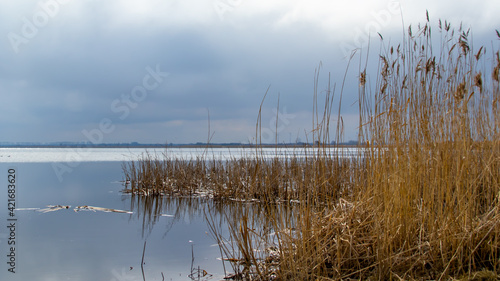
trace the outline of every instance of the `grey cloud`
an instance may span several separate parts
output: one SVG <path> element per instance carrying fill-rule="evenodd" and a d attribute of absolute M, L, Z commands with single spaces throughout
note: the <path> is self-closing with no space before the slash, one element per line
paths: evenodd
<path fill-rule="evenodd" d="M 19 32 L 22 24 L 20 18 L 36 11 L 36 6 L 11 8 L 2 3 L 0 27 L 4 40 L 0 42 L 0 90 L 6 101 L 0 105 L 4 129 L 19 141 L 40 141 L 78 140 L 82 138 L 81 130 L 97 127 L 102 118 L 109 118 L 118 128 L 105 139 L 116 141 L 127 138 L 131 142 L 135 136 L 149 136 L 151 142 L 164 142 L 167 135 L 175 135 L 180 142 L 191 142 L 198 132 L 203 131 L 209 109 L 211 119 L 221 125 L 218 134 L 222 138 L 246 140 L 246 135 L 253 135 L 252 129 L 247 133 L 239 133 L 233 120 L 240 120 L 244 129 L 255 123 L 260 103 L 268 86 L 272 85 L 263 109 L 270 113 L 277 105 L 277 97 L 280 93 L 280 107 L 287 109 L 288 113 L 311 112 L 314 74 L 321 60 L 323 65 L 320 75 L 319 98 L 323 97 L 330 72 L 338 97 L 347 62 L 344 58 L 339 45 L 353 39 L 344 35 L 349 32 L 349 27 L 337 27 L 327 30 L 314 22 L 300 21 L 285 25 L 276 24 L 287 11 L 275 11 L 251 17 L 242 16 L 245 6 L 237 7 L 221 21 L 215 11 L 192 11 L 193 15 L 200 12 L 200 19 L 184 20 L 174 11 L 189 11 L 176 6 L 158 7 L 159 11 L 149 18 L 143 15 L 135 19 L 122 18 L 118 13 L 116 1 L 105 3 L 87 1 L 68 4 L 26 44 L 20 46 L 20 52 L 15 55 L 6 35 L 12 31 Z M 122 113 L 112 109 L 113 102 L 125 95 L 129 95 L 134 87 L 141 84 L 147 68 L 157 66 L 171 74 L 156 88 L 148 91 L 147 97 L 132 108 L 125 118 L 120 118 Z M 344 91 L 342 114 L 356 114 L 357 82 L 359 58 L 352 62 Z M 310 121 L 292 123 L 288 131 L 301 131 L 311 129 L 301 127 Z M 383 36 L 397 42 L 401 32 L 389 29 L 390 33 Z M 190 124 L 192 129 L 164 124 Z M 8 123 L 26 126 L 22 132 Z M 372 53 L 379 51 L 374 39 Z M 356 133 L 351 133 L 347 138 L 354 138 Z M 375 79 L 372 71 L 371 82 Z"/>

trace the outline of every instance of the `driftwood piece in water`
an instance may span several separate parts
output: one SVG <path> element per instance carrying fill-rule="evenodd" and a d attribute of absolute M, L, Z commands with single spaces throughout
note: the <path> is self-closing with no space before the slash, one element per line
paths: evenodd
<path fill-rule="evenodd" d="M 107 212 L 124 213 L 131 214 L 134 212 L 108 208 L 89 206 L 85 205 L 83 206 L 77 206 L 74 210 L 75 212 L 83 210 L 98 211 Z"/>
<path fill-rule="evenodd" d="M 50 212 L 57 211 L 63 209 L 68 209 L 72 206 L 56 205 L 47 205 L 47 208 L 36 210 L 39 212 L 45 213 Z"/>

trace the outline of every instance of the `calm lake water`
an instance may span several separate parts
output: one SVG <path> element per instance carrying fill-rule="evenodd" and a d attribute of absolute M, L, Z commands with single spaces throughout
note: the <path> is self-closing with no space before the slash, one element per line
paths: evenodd
<path fill-rule="evenodd" d="M 162 280 L 162 272 L 165 280 L 193 280 L 189 277 L 193 268 L 209 274 L 199 280 L 221 280 L 224 275 L 219 248 L 209 231 L 203 212 L 211 203 L 201 199 L 164 199 L 159 212 L 151 214 L 137 202 L 133 205 L 131 196 L 119 193 L 123 189 L 121 163 L 141 154 L 145 150 L 111 149 L 95 149 L 80 155 L 82 162 L 65 162 L 72 153 L 72 149 L 0 149 L 0 184 L 1 188 L 0 197 L 1 204 L 0 217 L 0 245 L 1 263 L 0 280 L 143 280 L 141 262 L 145 241 L 147 241 L 144 260 L 144 271 L 146 280 Z M 15 176 L 15 209 L 12 217 L 8 208 L 9 169 Z M 75 207 L 83 205 L 129 211 L 133 214 L 83 210 L 75 212 Z M 49 205 L 71 206 L 68 209 L 42 212 Z M 14 247 L 15 263 L 8 264 L 12 254 L 10 247 Z M 15 266 L 14 273 L 8 271 Z"/>
<path fill-rule="evenodd" d="M 145 280 L 196 280 L 221 280 L 225 275 L 219 247 L 210 233 L 205 214 L 210 209 L 221 229 L 225 230 L 223 215 L 217 212 L 213 202 L 208 199 L 194 198 L 171 198 L 163 197 L 158 201 L 124 195 L 120 192 L 123 188 L 122 161 L 138 160 L 145 152 L 162 157 L 163 149 L 119 149 L 0 148 L 0 207 L 0 253 L 1 257 L 0 280 L 99 280 L 120 281 Z M 202 156 L 228 159 L 255 156 L 255 149 L 233 149 L 223 148 L 211 149 L 173 148 L 168 150 L 169 156 L 189 159 Z M 300 155 L 296 149 L 282 149 L 278 151 L 270 148 L 262 151 L 271 158 L 277 154 L 281 156 Z M 140 267 L 145 243 L 144 260 L 144 276 Z M 70 207 L 60 209 L 47 207 L 58 205 Z M 77 206 L 90 206 L 98 209 L 88 210 Z M 105 212 L 107 208 L 122 212 Z M 15 208 L 9 208 L 9 203 L 15 203 Z M 231 270 L 230 266 L 226 263 L 226 269 Z M 356 152 L 350 148 L 349 153 Z"/>

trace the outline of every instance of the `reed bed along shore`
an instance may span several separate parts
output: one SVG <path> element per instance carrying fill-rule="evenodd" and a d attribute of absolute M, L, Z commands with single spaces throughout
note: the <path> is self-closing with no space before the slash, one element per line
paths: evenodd
<path fill-rule="evenodd" d="M 194 159 L 169 159 L 167 150 L 163 159 L 155 158 L 148 154 L 142 159 L 136 162 L 124 163 L 123 168 L 126 178 L 129 183 L 124 191 L 126 193 L 149 195 L 188 196 L 206 196 L 216 199 L 224 199 L 240 201 L 256 201 L 273 203 L 284 202 L 297 202 L 305 199 L 323 203 L 329 200 L 341 197 L 343 193 L 348 191 L 352 175 L 354 161 L 351 157 L 336 156 L 341 158 L 325 158 L 321 155 L 312 154 L 300 157 L 290 156 L 275 157 L 271 159 L 264 159 L 260 157 L 245 157 L 237 159 L 223 160 L 198 158 Z M 323 182 L 313 190 L 316 194 L 310 194 L 312 185 L 317 183 L 318 176 Z"/>
<path fill-rule="evenodd" d="M 168 195 L 206 195 L 218 200 L 257 201 L 264 205 L 265 218 L 241 204 L 241 210 L 225 214 L 232 235 L 223 238 L 215 220 L 211 219 L 212 232 L 219 242 L 227 260 L 232 262 L 235 279 L 262 280 L 338 280 L 342 279 L 401 280 L 416 279 L 443 280 L 498 279 L 500 270 L 500 55 L 493 43 L 492 50 L 474 49 L 470 41 L 469 30 L 452 28 L 449 22 L 438 20 L 437 29 L 432 27 L 427 16 L 427 22 L 415 28 L 409 27 L 402 44 L 395 46 L 386 46 L 382 38 L 378 73 L 373 77 L 362 66 L 359 71 L 359 108 L 360 112 L 359 143 L 365 144 L 355 157 L 327 153 L 333 148 L 321 145 L 307 149 L 306 157 L 250 157 L 222 161 L 202 159 L 157 159 L 147 156 L 143 160 L 123 165 L 125 176 L 131 183 L 126 192 L 151 196 Z M 319 112 L 315 94 L 314 142 L 328 143 L 331 128 L 338 139 L 343 135 L 340 114 L 335 124 L 330 124 L 334 93 L 328 88 L 323 112 Z"/>

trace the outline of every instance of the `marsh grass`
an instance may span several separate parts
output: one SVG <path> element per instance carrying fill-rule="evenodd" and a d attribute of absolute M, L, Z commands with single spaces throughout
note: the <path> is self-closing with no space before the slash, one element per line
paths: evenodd
<path fill-rule="evenodd" d="M 122 164 L 126 180 L 129 182 L 124 192 L 139 195 L 158 196 L 162 195 L 177 196 L 205 196 L 219 200 L 225 200 L 272 202 L 306 201 L 318 204 L 323 204 L 328 200 L 340 197 L 343 193 L 348 191 L 347 185 L 350 181 L 353 160 L 348 158 L 334 159 L 308 152 L 300 156 L 266 157 L 260 156 L 226 160 L 195 158 L 197 159 L 170 159 L 166 153 L 163 159 L 156 158 L 150 154 L 145 154 L 141 160 Z M 309 188 L 318 181 L 322 182 L 314 189 Z"/>
<path fill-rule="evenodd" d="M 211 229 L 236 274 L 234 278 L 260 280 L 398 279 L 457 279 L 498 278 L 500 270 L 500 85 L 500 54 L 495 49 L 488 53 L 484 47 L 474 51 L 469 30 L 452 28 L 449 22 L 438 21 L 439 41 L 432 37 L 434 31 L 428 20 L 425 24 L 409 28 L 403 43 L 397 46 L 385 46 L 383 40 L 374 88 L 369 88 L 370 75 L 365 67 L 360 69 L 359 104 L 360 114 L 359 143 L 364 145 L 356 157 L 343 155 L 337 147 L 328 146 L 331 126 L 337 140 L 342 139 L 343 126 L 339 108 L 336 124 L 330 124 L 335 89 L 328 84 L 324 106 L 319 106 L 317 100 L 318 80 L 315 81 L 313 136 L 318 145 L 297 156 L 267 158 L 263 155 L 224 161 L 200 159 L 189 160 L 146 158 L 123 168 L 132 186 L 127 192 L 145 195 L 189 195 L 204 194 L 220 201 L 240 200 L 247 203 L 255 201 L 265 205 L 264 211 L 254 212 L 246 208 L 226 214 L 230 235 L 224 238 L 212 219 Z"/>

